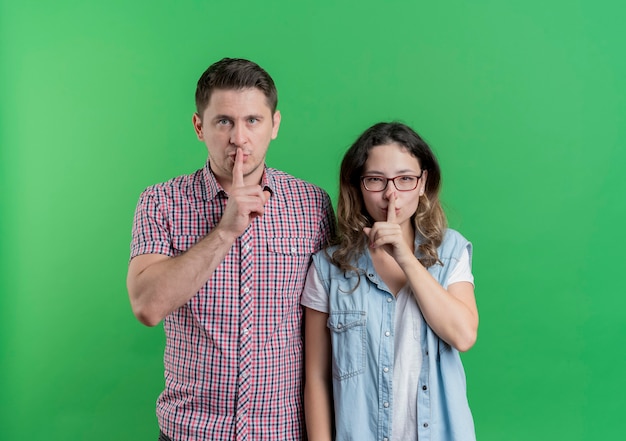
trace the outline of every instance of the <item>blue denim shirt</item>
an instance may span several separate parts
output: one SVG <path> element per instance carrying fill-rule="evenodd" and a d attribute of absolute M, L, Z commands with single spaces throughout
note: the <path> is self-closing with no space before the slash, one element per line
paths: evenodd
<path fill-rule="evenodd" d="M 391 438 L 393 395 L 394 325 L 395 297 L 376 273 L 368 251 L 360 256 L 355 266 L 363 271 L 358 275 L 353 272 L 346 274 L 330 263 L 327 254 L 322 251 L 313 256 L 318 275 L 329 294 L 329 311 L 328 326 L 331 333 L 333 390 L 337 441 L 367 441 L 372 440 L 387 441 Z M 440 339 L 422 319 L 421 339 L 422 367 L 419 375 L 417 412 L 418 424 L 418 440 L 423 441 L 475 441 L 473 418 L 467 402 L 465 374 L 458 351 Z M 471 255 L 471 244 L 456 231 L 448 229 L 438 252 L 443 266 L 436 264 L 428 269 L 431 275 L 445 287 L 453 262 L 459 258 L 466 247 Z M 352 291 L 358 278 L 360 282 L 356 290 Z M 419 242 L 416 238 L 416 250 Z"/>

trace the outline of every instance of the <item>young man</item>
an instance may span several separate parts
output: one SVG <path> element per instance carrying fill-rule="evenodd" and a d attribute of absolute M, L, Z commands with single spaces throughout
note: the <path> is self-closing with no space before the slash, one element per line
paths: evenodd
<path fill-rule="evenodd" d="M 142 193 L 135 213 L 127 285 L 134 314 L 145 325 L 154 326 L 163 320 L 166 337 L 164 360 L 166 385 L 157 402 L 157 412 L 162 440 L 299 440 L 303 437 L 302 388 L 302 348 L 300 298 L 312 253 L 325 246 L 335 231 L 333 211 L 329 197 L 322 189 L 264 165 L 269 142 L 276 138 L 282 119 L 277 107 L 277 93 L 273 80 L 261 67 L 247 60 L 226 58 L 210 66 L 198 81 L 193 125 L 199 140 L 205 143 L 209 153 L 206 165 L 194 173 L 149 187 Z"/>

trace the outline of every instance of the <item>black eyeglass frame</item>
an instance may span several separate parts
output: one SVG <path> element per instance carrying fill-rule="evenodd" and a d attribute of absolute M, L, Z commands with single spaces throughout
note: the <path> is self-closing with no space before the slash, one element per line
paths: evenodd
<path fill-rule="evenodd" d="M 360 177 L 361 183 L 365 189 L 370 192 L 381 192 L 386 190 L 388 186 L 389 181 L 393 181 L 394 186 L 397 191 L 405 192 L 406 191 L 412 191 L 416 189 L 419 183 L 419 181 L 423 175 L 424 169 L 422 169 L 420 175 L 412 175 L 406 174 L 400 175 L 390 178 L 384 176 L 374 175 L 365 175 Z M 413 177 L 417 178 L 415 185 L 412 189 L 400 190 L 397 185 L 395 180 L 403 177 Z M 380 190 L 370 190 L 366 185 L 364 180 L 368 178 L 376 178 L 385 179 L 385 186 Z"/>

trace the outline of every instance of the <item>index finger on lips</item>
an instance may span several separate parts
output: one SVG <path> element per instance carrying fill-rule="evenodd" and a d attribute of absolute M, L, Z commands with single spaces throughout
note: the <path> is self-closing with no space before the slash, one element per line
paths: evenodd
<path fill-rule="evenodd" d="M 396 222 L 396 211 L 395 206 L 397 194 L 394 191 L 390 197 L 387 209 L 387 222 L 394 223 Z"/>
<path fill-rule="evenodd" d="M 244 187 L 243 167 L 243 163 L 244 155 L 242 149 L 238 148 L 236 152 L 232 173 L 232 187 Z"/>

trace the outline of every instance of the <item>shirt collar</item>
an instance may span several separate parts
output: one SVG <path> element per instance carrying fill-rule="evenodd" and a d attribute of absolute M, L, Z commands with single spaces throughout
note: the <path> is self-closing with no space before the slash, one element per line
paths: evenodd
<path fill-rule="evenodd" d="M 208 158 L 202 170 L 206 190 L 205 197 L 206 200 L 211 200 L 220 194 L 226 195 L 226 192 L 216 179 L 216 178 L 210 167 Z M 264 172 L 262 177 L 261 184 L 264 190 L 268 190 L 273 195 L 275 194 L 276 182 L 275 174 L 273 169 L 269 168 L 264 165 Z"/>
<path fill-rule="evenodd" d="M 265 166 L 264 173 L 262 178 L 261 183 L 263 190 L 268 190 L 272 196 L 275 194 L 276 182 L 275 170 Z"/>

